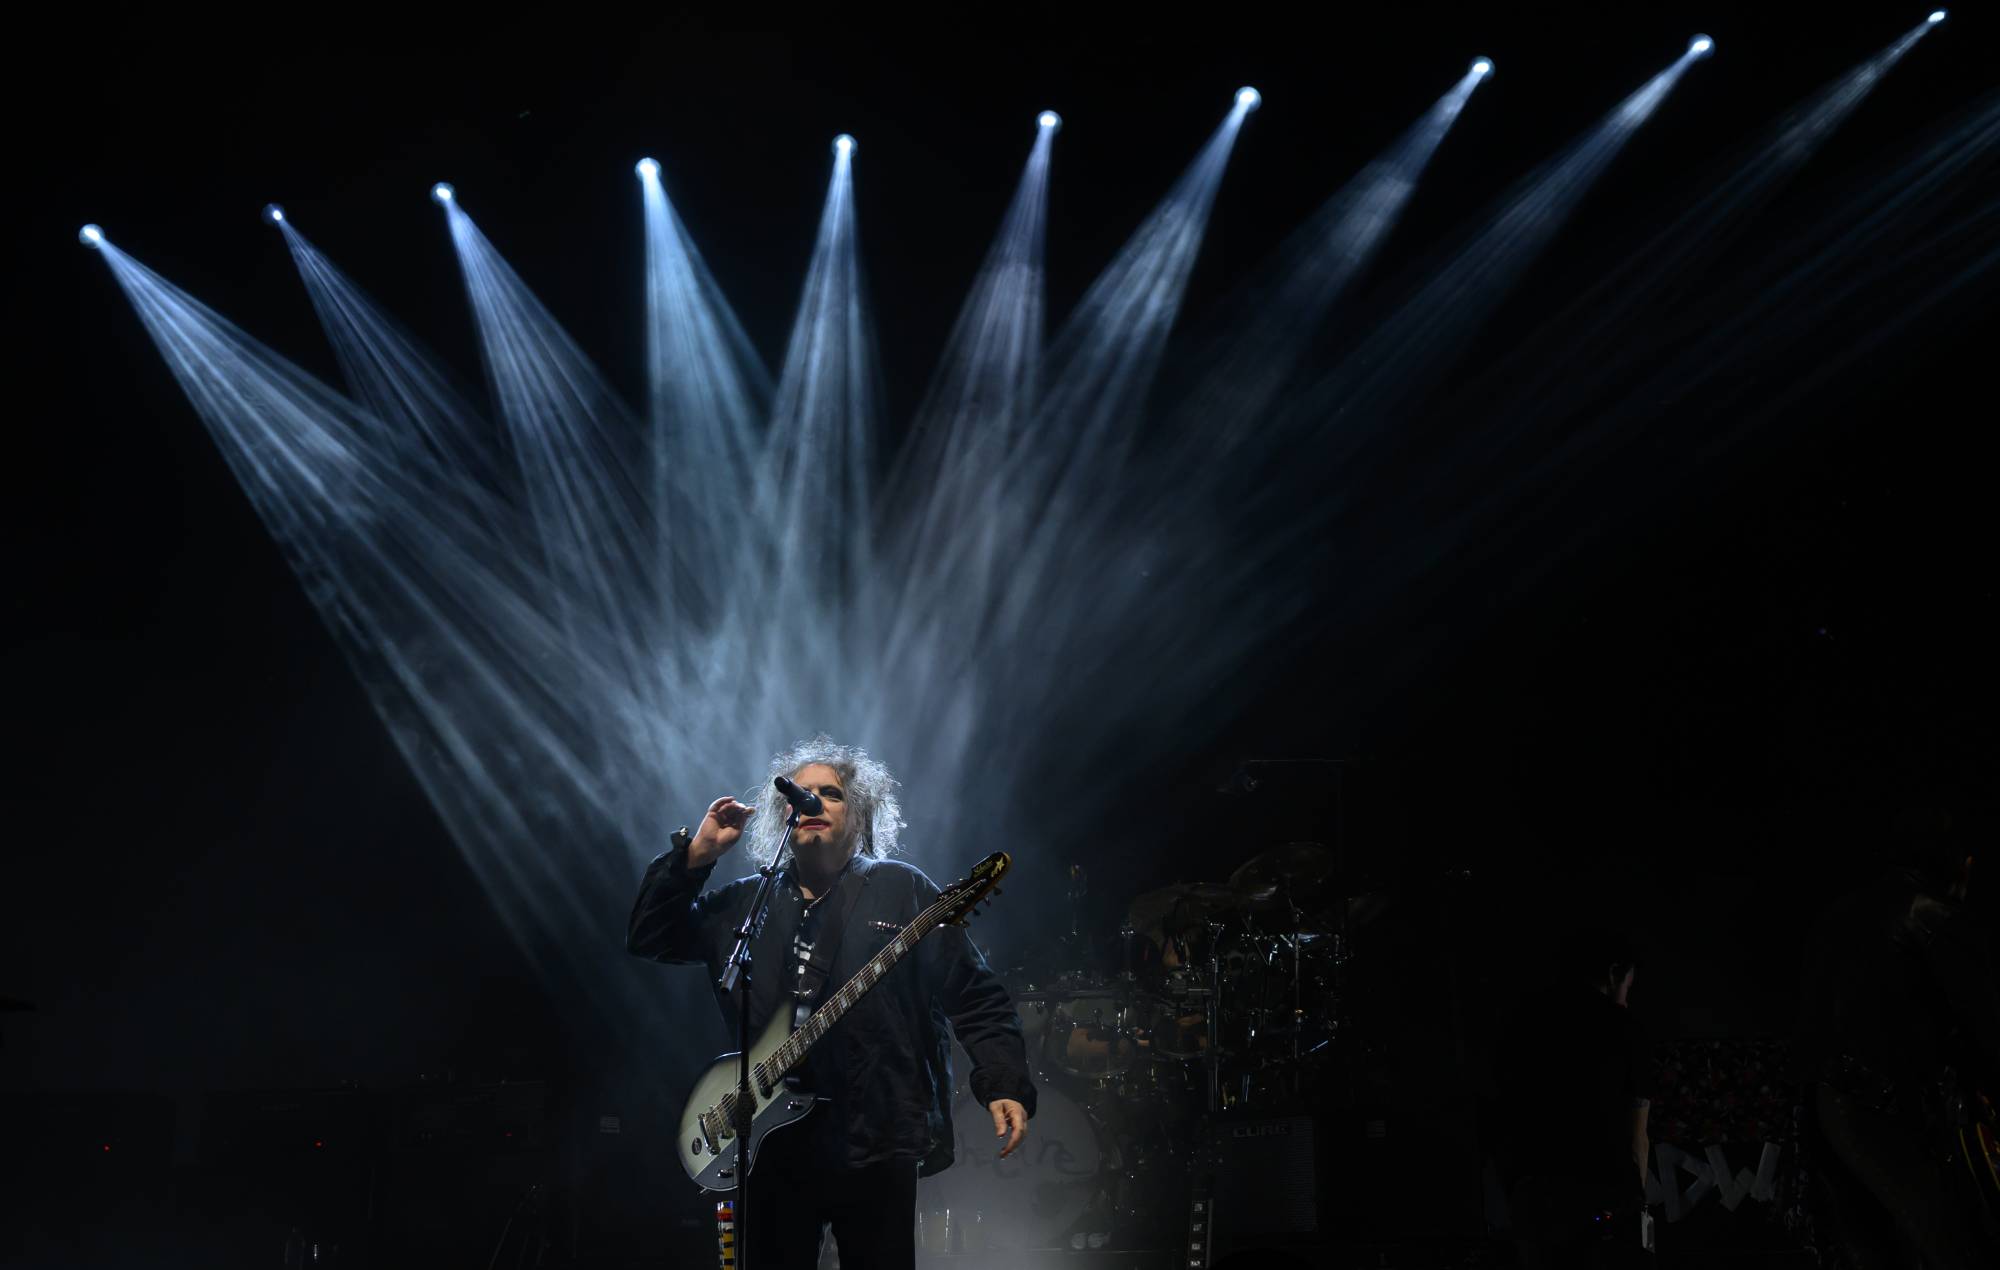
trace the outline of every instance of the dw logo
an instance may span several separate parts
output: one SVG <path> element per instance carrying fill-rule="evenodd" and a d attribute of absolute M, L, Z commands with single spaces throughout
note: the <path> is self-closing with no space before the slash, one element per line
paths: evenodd
<path fill-rule="evenodd" d="M 1765 1142 L 1755 1172 L 1742 1168 L 1732 1174 L 1721 1145 L 1706 1145 L 1700 1158 L 1672 1144 L 1658 1143 L 1653 1147 L 1657 1170 L 1649 1172 L 1646 1183 L 1647 1202 L 1663 1204 L 1668 1222 L 1678 1221 L 1712 1191 L 1718 1193 L 1726 1210 L 1735 1211 L 1746 1197 L 1768 1203 L 1776 1198 L 1776 1176 L 1782 1148 L 1777 1144 Z M 1683 1190 L 1678 1183 L 1677 1170 L 1685 1170 L 1694 1180 Z"/>

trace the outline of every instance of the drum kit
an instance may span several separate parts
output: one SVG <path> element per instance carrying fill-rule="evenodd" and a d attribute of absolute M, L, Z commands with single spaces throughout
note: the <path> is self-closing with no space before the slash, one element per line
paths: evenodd
<path fill-rule="evenodd" d="M 1043 961 L 1002 973 L 1021 1017 L 1040 1102 L 1026 1145 L 1007 1161 L 994 1158 L 991 1116 L 962 1088 L 954 1106 L 957 1164 L 920 1187 L 919 1247 L 928 1253 L 1129 1246 L 1182 1223 L 1187 1179 L 1201 1118 L 1231 1107 L 1295 1110 L 1317 1102 L 1339 1083 L 1331 1066 L 1339 1053 L 1343 980 L 1352 955 L 1352 934 L 1368 900 L 1353 896 L 1331 848 L 1303 841 L 1274 847 L 1250 858 L 1223 883 L 1182 881 L 1132 898 L 1115 937 L 1101 938 L 1082 928 L 1087 879 L 1079 866 L 1069 870 L 1069 936 L 1052 942 Z"/>

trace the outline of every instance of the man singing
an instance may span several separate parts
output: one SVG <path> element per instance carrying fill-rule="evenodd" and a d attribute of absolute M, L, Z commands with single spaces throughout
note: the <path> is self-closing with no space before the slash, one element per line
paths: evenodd
<path fill-rule="evenodd" d="M 1005 990 L 960 927 L 947 925 L 924 939 L 814 1047 L 804 1063 L 802 1084 L 824 1101 L 803 1122 L 771 1132 L 755 1155 L 750 1180 L 748 1261 L 759 1270 L 814 1270 L 829 1225 L 845 1270 L 906 1270 L 914 1265 L 915 1181 L 952 1163 L 950 1043 L 953 1035 L 972 1058 L 971 1093 L 990 1110 L 1003 1157 L 1019 1147 L 1035 1104 L 1019 1018 Z M 902 825 L 894 780 L 880 761 L 821 736 L 775 758 L 770 771 L 819 796 L 823 810 L 797 824 L 793 859 L 776 882 L 765 927 L 752 946 L 751 1033 L 756 1034 L 780 1008 L 793 1011 L 795 1023 L 841 986 L 941 892 L 920 870 L 890 857 Z M 754 863 L 770 864 L 781 840 L 788 807 L 768 783 L 754 808 L 725 795 L 711 804 L 689 846 L 655 858 L 644 876 L 629 924 L 628 951 L 663 962 L 705 964 L 715 985 L 752 901 L 758 879 L 750 876 L 702 894 L 715 862 L 748 833 Z M 836 950 L 825 976 L 813 972 L 813 950 L 823 944 Z M 736 998 L 717 989 L 717 1001 L 735 1036 Z"/>

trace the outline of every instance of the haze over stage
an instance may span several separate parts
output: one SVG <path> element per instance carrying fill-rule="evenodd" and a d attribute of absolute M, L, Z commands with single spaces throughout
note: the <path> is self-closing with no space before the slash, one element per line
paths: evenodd
<path fill-rule="evenodd" d="M 322 383 L 115 246 L 95 225 L 86 230 L 353 665 L 468 861 L 526 946 L 594 994 L 606 1017 L 664 1032 L 673 1020 L 597 929 L 673 826 L 803 730 L 868 739 L 913 788 L 1043 790 L 1051 735 L 1065 767 L 1114 782 L 1161 760 L 1141 740 L 1239 690 L 1274 652 L 1324 632 L 1305 602 L 1330 557 L 1364 624 L 1424 591 L 1442 559 L 1537 496 L 1557 456 L 1614 447 L 1684 400 L 1814 338 L 1814 312 L 1774 310 L 1822 277 L 1849 278 L 1897 321 L 1914 321 L 1991 266 L 1991 217 L 1916 197 L 1949 190 L 1991 145 L 1994 107 L 1983 101 L 1911 159 L 1802 221 L 1804 253 L 1697 296 L 1730 296 L 1736 318 L 1689 301 L 1696 278 L 1936 22 L 1928 20 L 1802 104 L 1719 178 L 1692 183 L 1687 211 L 1546 329 L 1499 333 L 1508 370 L 1451 398 L 1449 436 L 1424 431 L 1440 390 L 1528 273 L 1551 252 L 1644 127 L 1701 84 L 1694 63 L 1730 52 L 1701 36 L 1463 223 L 1446 247 L 1398 276 L 1369 278 L 1482 85 L 1515 80 L 1458 50 L 1424 95 L 1445 92 L 1359 171 L 1324 173 L 1329 197 L 1213 310 L 1187 313 L 1189 289 L 1241 143 L 1285 99 L 1246 86 L 1049 339 L 1045 268 L 1056 142 L 1106 120 L 1023 115 L 1019 177 L 900 448 L 890 454 L 856 188 L 869 174 L 854 135 L 833 138 L 814 242 L 776 373 L 750 341 L 669 195 L 686 179 L 670 143 L 636 161 L 644 266 L 626 288 L 644 299 L 645 396 L 628 403 L 482 227 L 479 190 L 432 185 L 473 318 L 487 392 L 471 394 L 272 203 L 265 218 L 282 233 L 340 368 L 341 388 Z M 974 809 L 941 800 L 919 806 L 911 840 L 957 854 L 994 845 Z M 1410 531 L 1384 546 L 1342 540 L 1342 517 L 1387 500 Z M 1688 303 L 1673 337 L 1620 342 L 1638 315 Z M 1536 431 L 1588 408 L 1590 424 L 1556 439 Z"/>

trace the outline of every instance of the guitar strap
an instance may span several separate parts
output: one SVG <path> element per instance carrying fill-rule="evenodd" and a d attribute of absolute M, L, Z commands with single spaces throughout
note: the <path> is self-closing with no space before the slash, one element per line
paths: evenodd
<path fill-rule="evenodd" d="M 827 911 L 823 914 L 810 957 L 802 964 L 798 980 L 797 1002 L 816 1007 L 835 964 L 849 916 L 866 885 L 866 868 L 858 855 L 836 884 L 833 892 L 824 898 Z"/>

